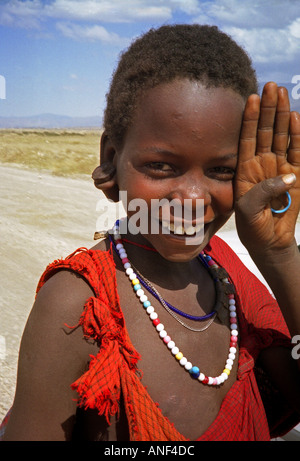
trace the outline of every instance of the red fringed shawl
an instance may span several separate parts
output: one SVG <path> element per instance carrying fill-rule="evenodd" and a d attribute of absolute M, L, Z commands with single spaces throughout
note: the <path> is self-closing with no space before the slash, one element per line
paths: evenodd
<path fill-rule="evenodd" d="M 86 408 L 96 409 L 109 420 L 112 415 L 118 415 L 120 397 L 122 392 L 129 426 L 130 440 L 141 441 L 183 441 L 187 440 L 162 413 L 143 386 L 137 364 L 140 356 L 132 345 L 126 329 L 117 291 L 115 267 L 112 255 L 108 252 L 89 250 L 81 248 L 64 260 L 56 261 L 48 266 L 38 285 L 37 291 L 57 270 L 68 269 L 78 273 L 87 280 L 95 295 L 86 301 L 79 323 L 82 327 L 85 337 L 94 339 L 101 345 L 98 355 L 91 357 L 89 368 L 72 386 L 79 394 L 78 404 Z M 221 440 L 270 440 L 270 431 L 273 437 L 288 431 L 298 422 L 281 402 L 278 393 L 268 385 L 262 370 L 254 370 L 255 362 L 261 349 L 274 345 L 287 347 L 291 344 L 288 331 L 277 304 L 257 278 L 246 269 L 234 253 L 221 239 L 214 237 L 206 250 L 217 262 L 227 270 L 236 288 L 240 339 L 239 363 L 237 381 L 230 389 L 221 406 L 218 416 L 208 429 L 198 440 L 216 441 Z M 262 400 L 263 396 L 268 413 L 269 425 Z M 261 381 L 262 397 L 259 391 L 257 381 Z"/>

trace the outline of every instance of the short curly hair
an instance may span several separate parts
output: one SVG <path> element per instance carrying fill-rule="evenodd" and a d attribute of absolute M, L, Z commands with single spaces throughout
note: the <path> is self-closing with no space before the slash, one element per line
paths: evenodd
<path fill-rule="evenodd" d="M 246 99 L 250 94 L 259 92 L 255 71 L 247 54 L 234 40 L 215 26 L 178 24 L 151 29 L 139 38 L 121 55 L 119 63 L 113 75 L 109 92 L 106 96 L 107 102 L 104 117 L 104 127 L 108 135 L 117 147 L 121 147 L 128 129 L 131 125 L 139 97 L 147 90 L 160 84 L 170 82 L 176 78 L 187 78 L 193 81 L 199 81 L 207 87 L 217 87 L 230 88 L 234 90 Z"/>

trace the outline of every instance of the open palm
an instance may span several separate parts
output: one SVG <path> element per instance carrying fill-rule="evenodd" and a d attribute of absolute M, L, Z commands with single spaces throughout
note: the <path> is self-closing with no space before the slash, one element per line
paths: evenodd
<path fill-rule="evenodd" d="M 249 251 L 270 250 L 283 250 L 294 244 L 294 233 L 300 205 L 300 115 L 296 112 L 290 112 L 288 93 L 285 88 L 278 88 L 275 83 L 271 82 L 265 85 L 261 99 L 256 95 L 251 95 L 246 104 L 240 137 L 239 158 L 235 181 L 235 208 L 237 231 L 242 242 Z M 292 200 L 291 206 L 284 214 L 274 214 L 270 208 L 280 209 L 287 204 L 286 190 L 290 193 Z M 294 174 L 296 179 L 292 176 L 288 176 L 291 180 L 291 184 L 286 184 L 283 180 L 289 174 Z"/>

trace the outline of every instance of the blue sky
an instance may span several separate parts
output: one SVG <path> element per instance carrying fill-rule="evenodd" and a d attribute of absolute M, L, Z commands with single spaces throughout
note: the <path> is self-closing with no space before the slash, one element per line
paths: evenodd
<path fill-rule="evenodd" d="M 0 86 L 5 79 L 5 99 L 0 87 L 0 116 L 27 116 L 45 113 L 74 116 L 102 116 L 109 82 L 120 52 L 136 37 L 150 28 L 172 23 L 200 23 L 215 24 L 228 33 L 248 51 L 254 63 L 260 82 L 272 80 L 289 86 L 290 92 L 294 85 L 290 85 L 293 77 L 300 74 L 300 0 L 146 0 L 0 0 L 0 77 Z M 299 105 L 300 99 L 292 97 L 292 103 Z M 295 95 L 300 97 L 300 88 Z"/>

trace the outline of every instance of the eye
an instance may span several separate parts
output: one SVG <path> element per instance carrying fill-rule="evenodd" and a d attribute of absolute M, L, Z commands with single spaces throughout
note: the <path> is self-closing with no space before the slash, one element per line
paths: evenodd
<path fill-rule="evenodd" d="M 150 162 L 152 163 L 148 163 L 147 166 L 150 170 L 151 169 L 158 171 L 173 171 L 172 167 L 168 164 L 163 162 Z"/>
<path fill-rule="evenodd" d="M 235 169 L 233 168 L 221 166 L 219 167 L 215 167 L 209 170 L 208 172 L 208 176 L 220 181 L 232 181 L 235 175 Z"/>
<path fill-rule="evenodd" d="M 169 177 L 169 175 L 173 174 L 175 170 L 174 169 L 170 164 L 163 162 L 150 162 L 145 165 L 144 170 L 147 175 L 151 177 L 161 179 L 159 178 Z"/>

